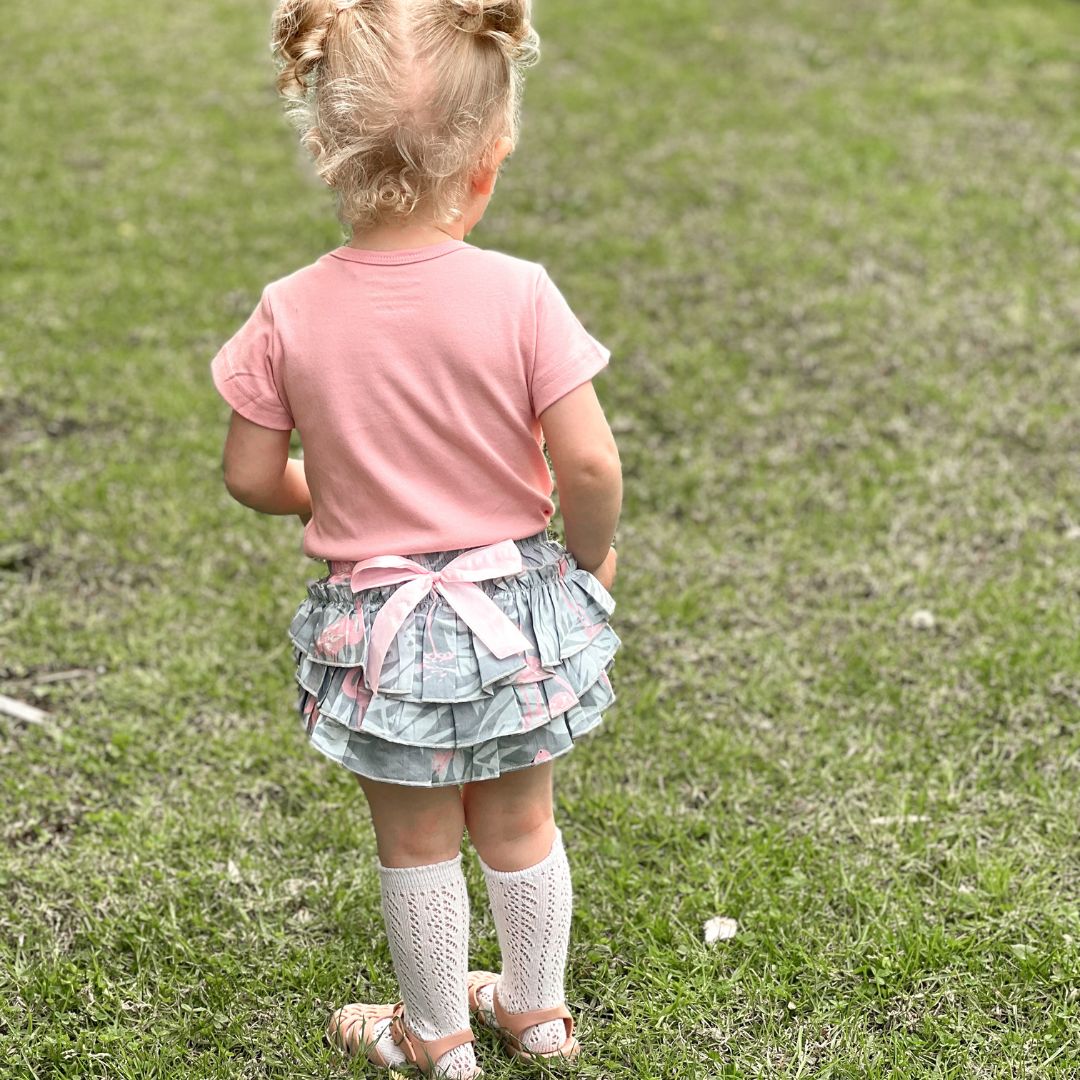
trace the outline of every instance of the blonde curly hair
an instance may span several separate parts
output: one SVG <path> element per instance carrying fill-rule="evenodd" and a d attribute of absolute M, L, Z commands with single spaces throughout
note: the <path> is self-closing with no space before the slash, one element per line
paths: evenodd
<path fill-rule="evenodd" d="M 451 222 L 460 217 L 470 178 L 479 167 L 491 165 L 490 155 L 499 136 L 517 139 L 524 69 L 538 59 L 538 38 L 530 23 L 529 0 L 280 0 L 273 16 L 271 48 L 279 69 L 277 85 L 323 180 L 337 193 L 339 217 L 345 225 L 361 229 L 391 219 L 405 219 L 422 203 L 436 221 Z"/>

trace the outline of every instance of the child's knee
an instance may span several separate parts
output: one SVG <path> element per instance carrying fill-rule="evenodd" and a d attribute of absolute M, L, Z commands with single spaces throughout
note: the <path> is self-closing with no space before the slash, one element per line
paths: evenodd
<path fill-rule="evenodd" d="M 497 807 L 486 804 L 466 804 L 466 826 L 471 840 L 481 858 L 490 865 L 501 868 L 504 863 L 519 862 L 526 866 L 542 859 L 549 848 L 554 834 L 554 820 L 550 804 L 542 799 L 532 803 L 520 803 Z"/>
<path fill-rule="evenodd" d="M 384 821 L 381 828 L 376 828 L 379 857 L 384 866 L 404 867 L 429 865 L 454 858 L 460 850 L 463 837 L 463 830 L 459 823 L 447 820 L 445 815 L 429 814 L 410 815 L 409 821 L 401 820 L 388 824 Z"/>

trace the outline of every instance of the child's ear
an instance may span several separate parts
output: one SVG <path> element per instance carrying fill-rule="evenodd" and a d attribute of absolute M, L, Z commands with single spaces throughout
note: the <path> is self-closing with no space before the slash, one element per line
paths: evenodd
<path fill-rule="evenodd" d="M 473 177 L 472 184 L 473 191 L 478 195 L 489 196 L 493 193 L 499 170 L 503 162 L 513 149 L 513 143 L 507 136 L 501 136 L 494 144 L 484 164 Z"/>
<path fill-rule="evenodd" d="M 501 136 L 495 143 L 492 153 L 492 161 L 497 172 L 506 158 L 514 150 L 514 143 L 506 136 Z"/>

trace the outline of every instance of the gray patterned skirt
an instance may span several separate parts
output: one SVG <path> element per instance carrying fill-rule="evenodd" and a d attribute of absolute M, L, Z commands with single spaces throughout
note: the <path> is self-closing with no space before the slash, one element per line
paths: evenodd
<path fill-rule="evenodd" d="M 593 574 L 578 567 L 574 557 L 544 531 L 511 543 L 520 550 L 523 572 L 474 582 L 523 635 L 527 649 L 498 658 L 434 587 L 421 597 L 385 650 L 374 694 L 365 678 L 373 622 L 399 584 L 352 590 L 349 563 L 332 563 L 327 577 L 311 583 L 288 631 L 295 653 L 300 715 L 311 743 L 324 754 L 368 779 L 432 788 L 484 780 L 560 756 L 600 723 L 602 712 L 616 700 L 608 674 L 621 641 L 608 622 L 616 602 Z M 472 548 L 406 556 L 428 570 L 437 571 Z"/>

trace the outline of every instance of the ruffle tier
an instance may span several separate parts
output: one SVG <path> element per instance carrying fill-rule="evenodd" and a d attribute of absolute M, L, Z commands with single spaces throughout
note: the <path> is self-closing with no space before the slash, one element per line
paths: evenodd
<path fill-rule="evenodd" d="M 396 585 L 352 593 L 346 574 L 333 575 L 311 584 L 288 630 L 294 648 L 300 712 L 312 745 L 329 757 L 368 778 L 421 786 L 440 786 L 487 779 L 567 753 L 578 738 L 594 729 L 616 697 L 608 674 L 621 641 L 608 622 L 616 602 L 595 576 L 577 566 L 572 554 L 544 534 L 515 541 L 526 569 L 516 575 L 476 583 L 523 633 L 530 647 L 503 660 L 493 655 L 439 593 L 425 595 L 398 632 L 384 658 L 378 693 L 372 694 L 363 679 L 372 624 Z M 462 550 L 409 556 L 435 571 L 460 554 Z"/>

